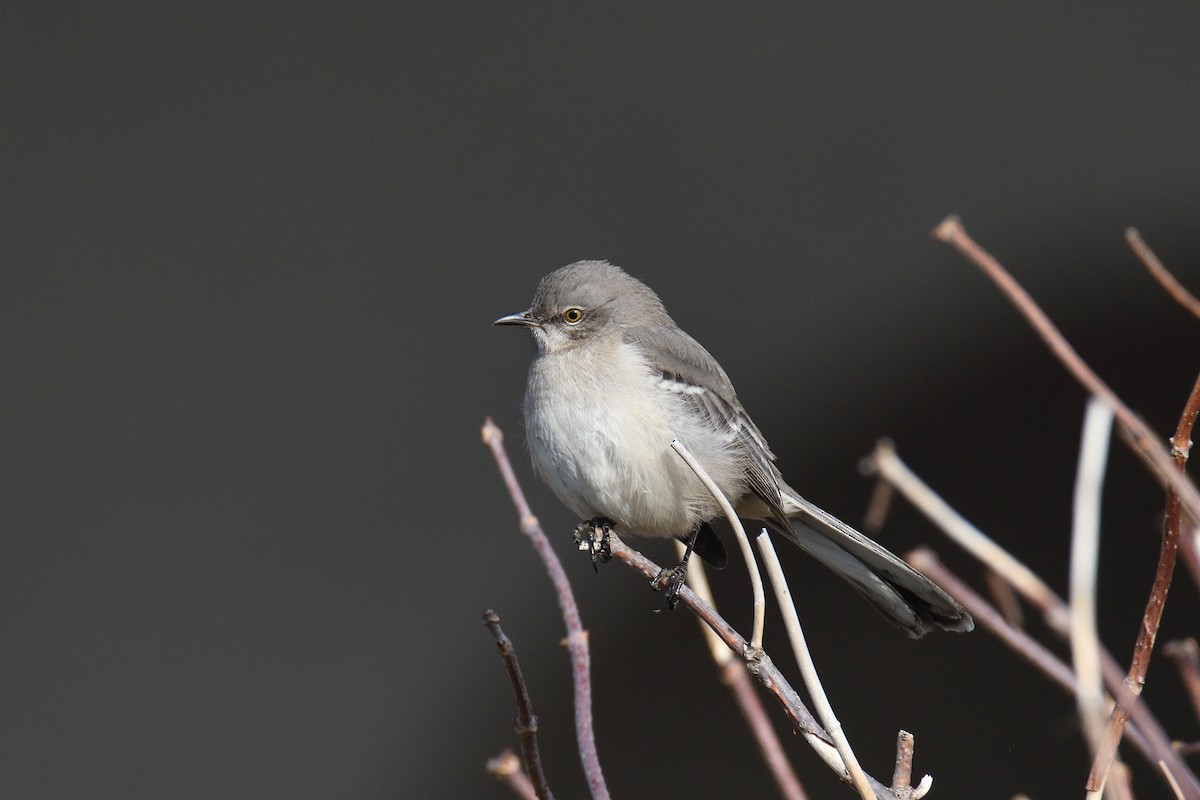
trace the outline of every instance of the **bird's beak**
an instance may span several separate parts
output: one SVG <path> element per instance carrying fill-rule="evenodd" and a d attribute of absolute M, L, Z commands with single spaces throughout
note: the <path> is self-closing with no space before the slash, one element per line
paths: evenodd
<path fill-rule="evenodd" d="M 492 325 L 510 325 L 541 328 L 543 324 L 535 319 L 528 310 L 504 316 L 496 320 Z"/>

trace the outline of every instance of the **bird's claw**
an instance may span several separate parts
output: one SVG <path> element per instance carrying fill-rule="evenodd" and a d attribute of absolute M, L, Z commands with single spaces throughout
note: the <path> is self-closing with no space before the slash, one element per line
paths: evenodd
<path fill-rule="evenodd" d="M 598 565 L 609 561 L 612 556 L 609 538 L 615 523 L 605 518 L 596 517 L 582 522 L 576 527 L 573 537 L 580 550 L 586 550 L 590 555 L 594 570 L 598 573 Z"/>
<path fill-rule="evenodd" d="M 664 600 L 664 608 L 671 611 L 675 610 L 679 602 L 679 595 L 685 582 L 686 574 L 686 567 L 683 563 L 669 569 L 665 568 L 660 570 L 651 583 L 652 589 L 665 591 Z"/>

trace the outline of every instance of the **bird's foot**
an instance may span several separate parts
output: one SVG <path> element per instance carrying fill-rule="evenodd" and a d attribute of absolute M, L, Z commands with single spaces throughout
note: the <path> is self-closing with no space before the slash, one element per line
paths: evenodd
<path fill-rule="evenodd" d="M 665 591 L 664 600 L 664 606 L 666 610 L 674 611 L 679 603 L 679 595 L 685 582 L 687 569 L 686 562 L 673 567 L 661 569 L 651 582 L 651 587 L 657 591 Z"/>
<path fill-rule="evenodd" d="M 612 557 L 609 538 L 615 523 L 608 519 L 600 517 L 596 517 L 582 522 L 575 528 L 573 536 L 576 543 L 580 550 L 587 551 L 590 555 L 594 570 L 598 573 L 598 565 L 609 561 Z"/>

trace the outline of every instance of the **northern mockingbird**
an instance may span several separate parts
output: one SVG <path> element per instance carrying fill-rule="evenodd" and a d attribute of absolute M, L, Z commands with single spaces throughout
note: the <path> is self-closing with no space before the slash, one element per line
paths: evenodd
<path fill-rule="evenodd" d="M 704 348 L 676 325 L 653 290 L 606 261 L 580 261 L 552 272 L 541 280 L 529 310 L 500 318 L 493 324 L 529 327 L 539 348 L 529 372 L 524 408 L 528 446 L 536 473 L 568 508 L 594 526 L 610 525 L 633 534 L 680 539 L 707 561 L 723 567 L 726 552 L 707 522 L 722 514 L 718 503 L 669 444 L 676 438 L 684 443 L 744 518 L 760 520 L 843 577 L 889 619 L 915 639 L 935 628 L 967 632 L 975 626 L 969 614 L 940 588 L 884 548 L 800 496 L 783 479 L 765 439 L 740 404 L 726 372 Z M 675 594 L 682 580 L 685 561 L 673 573 Z"/>

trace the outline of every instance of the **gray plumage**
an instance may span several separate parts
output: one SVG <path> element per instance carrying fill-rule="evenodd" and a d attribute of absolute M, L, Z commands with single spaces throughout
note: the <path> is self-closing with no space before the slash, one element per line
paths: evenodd
<path fill-rule="evenodd" d="M 701 345 L 678 327 L 650 288 L 607 261 L 580 261 L 543 277 L 528 311 L 501 318 L 496 324 L 523 325 L 533 332 L 539 351 L 530 371 L 524 407 L 529 448 L 536 473 L 569 508 L 583 519 L 602 517 L 616 522 L 619 531 L 659 537 L 684 537 L 721 513 L 718 503 L 670 447 L 672 439 L 680 439 L 704 467 L 743 518 L 761 520 L 844 578 L 894 623 L 916 638 L 935 628 L 966 632 L 974 627 L 970 615 L 938 587 L 881 546 L 803 498 L 783 480 L 764 437 L 745 412 L 725 371 Z"/>

